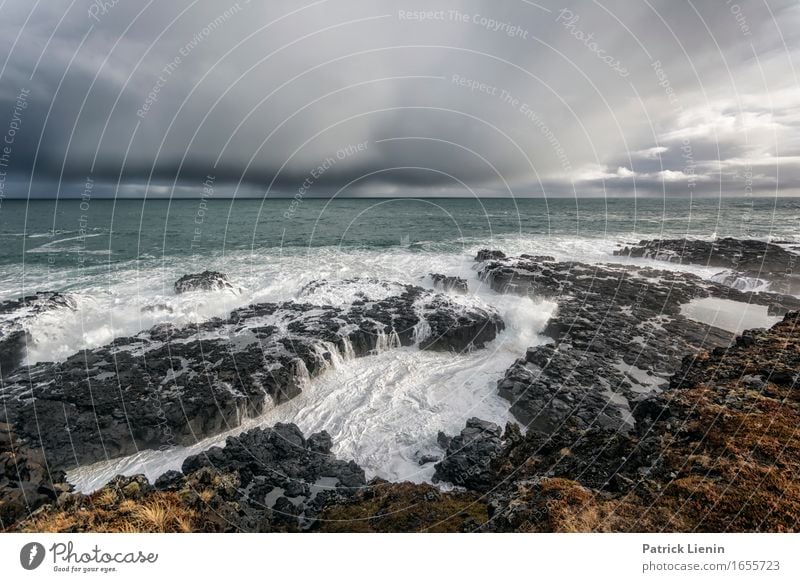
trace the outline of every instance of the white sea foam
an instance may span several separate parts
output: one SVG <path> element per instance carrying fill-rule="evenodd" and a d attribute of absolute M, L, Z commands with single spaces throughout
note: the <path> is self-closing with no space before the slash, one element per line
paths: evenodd
<path fill-rule="evenodd" d="M 715 274 L 710 277 L 710 280 L 721 283 L 735 289 L 746 292 L 760 292 L 769 290 L 770 284 L 768 280 L 754 277 L 742 276 L 730 270 L 726 270 Z"/>

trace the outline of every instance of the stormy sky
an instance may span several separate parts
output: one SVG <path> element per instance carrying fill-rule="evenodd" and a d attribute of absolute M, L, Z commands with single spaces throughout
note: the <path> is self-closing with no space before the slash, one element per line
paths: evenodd
<path fill-rule="evenodd" d="M 214 0 L 4 0 L 0 8 L 0 197 L 76 197 L 91 183 L 93 196 L 142 197 L 201 196 L 204 181 L 213 180 L 219 195 L 248 196 L 570 196 L 800 195 L 800 8 L 795 1 L 747 0 L 662 1 L 394 0 L 240 1 Z"/>

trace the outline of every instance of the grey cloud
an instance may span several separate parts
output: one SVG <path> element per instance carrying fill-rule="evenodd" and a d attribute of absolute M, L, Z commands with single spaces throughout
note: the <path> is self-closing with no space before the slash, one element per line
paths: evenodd
<path fill-rule="evenodd" d="M 509 185 L 514 195 L 627 195 L 635 193 L 686 195 L 687 185 L 671 178 L 688 167 L 680 146 L 690 143 L 698 193 L 742 193 L 743 170 L 724 161 L 771 154 L 783 160 L 774 167 L 761 164 L 751 172 L 753 193 L 797 192 L 800 166 L 788 156 L 799 151 L 800 89 L 790 67 L 800 45 L 800 11 L 792 2 L 742 3 L 736 15 L 726 3 L 653 2 L 539 2 L 547 11 L 521 1 L 333 1 L 304 7 L 294 2 L 122 1 L 91 19 L 91 1 L 34 3 L 8 0 L 0 10 L 0 62 L 7 60 L 0 83 L 0 134 L 10 126 L 18 91 L 29 88 L 31 97 L 12 145 L 4 195 L 74 195 L 81 181 L 92 175 L 109 195 L 190 195 L 209 173 L 231 193 L 292 195 L 313 175 L 307 195 L 329 195 L 347 184 L 346 194 L 463 195 L 466 187 L 486 195 L 503 195 Z M 339 152 L 361 142 L 368 147 L 338 159 Z M 427 21 L 409 19 L 415 11 L 434 12 Z M 667 147 L 656 156 L 642 151 Z M 616 176 L 619 167 L 634 175 Z M 659 79 L 653 61 L 661 62 Z"/>

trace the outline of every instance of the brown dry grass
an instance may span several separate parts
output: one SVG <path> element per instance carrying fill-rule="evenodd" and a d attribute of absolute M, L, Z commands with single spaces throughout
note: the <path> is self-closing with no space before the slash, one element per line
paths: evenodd
<path fill-rule="evenodd" d="M 159 533 L 195 532 L 199 517 L 197 512 L 188 508 L 176 494 L 167 492 L 153 492 L 140 501 L 124 499 L 117 504 L 114 492 L 106 488 L 88 498 L 81 506 L 67 510 L 52 509 L 38 514 L 20 525 L 20 531 L 53 533 L 62 532 Z"/>
<path fill-rule="evenodd" d="M 474 493 L 456 493 L 444 494 L 431 485 L 406 483 L 389 484 L 385 483 L 367 489 L 352 503 L 326 508 L 321 517 L 321 530 L 327 532 L 448 532 L 471 531 L 476 525 L 485 523 L 488 519 L 487 507 L 484 500 Z"/>

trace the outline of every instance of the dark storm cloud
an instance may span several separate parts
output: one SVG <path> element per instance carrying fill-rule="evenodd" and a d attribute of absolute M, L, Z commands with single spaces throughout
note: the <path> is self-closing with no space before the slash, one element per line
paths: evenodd
<path fill-rule="evenodd" d="M 0 161 L 2 196 L 76 196 L 87 177 L 102 185 L 93 195 L 188 196 L 197 194 L 205 177 L 213 175 L 223 195 L 411 195 L 651 195 L 796 193 L 800 182 L 800 87 L 792 66 L 800 45 L 800 10 L 792 2 L 602 2 L 380 1 L 332 0 L 307 3 L 191 0 L 158 3 L 136 0 L 31 3 L 9 0 L 0 8 L 0 133 L 10 140 Z"/>

